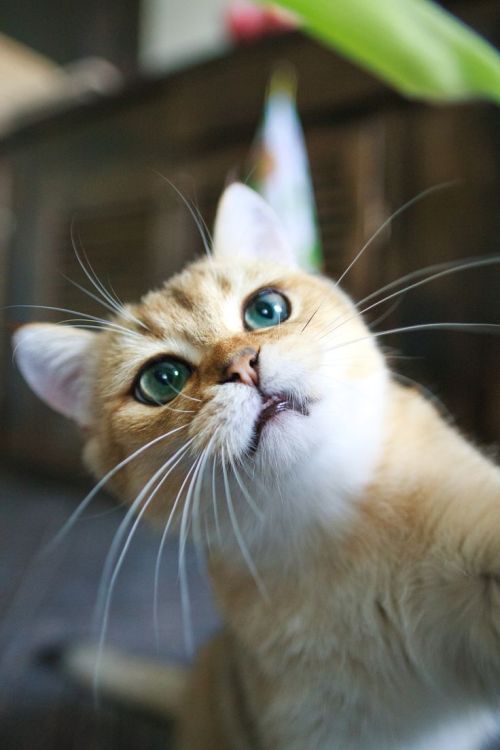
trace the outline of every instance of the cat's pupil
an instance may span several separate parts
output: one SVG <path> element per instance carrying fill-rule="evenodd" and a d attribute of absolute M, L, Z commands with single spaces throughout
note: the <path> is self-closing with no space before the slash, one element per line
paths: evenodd
<path fill-rule="evenodd" d="M 155 371 L 155 376 L 157 380 L 164 384 L 168 384 L 172 380 L 174 376 L 179 374 L 176 372 L 168 371 L 159 369 Z"/>
<path fill-rule="evenodd" d="M 257 311 L 264 317 L 272 319 L 274 311 L 279 315 L 282 311 L 281 305 L 276 305 L 272 306 L 268 303 L 262 302 L 257 302 L 256 307 Z"/>

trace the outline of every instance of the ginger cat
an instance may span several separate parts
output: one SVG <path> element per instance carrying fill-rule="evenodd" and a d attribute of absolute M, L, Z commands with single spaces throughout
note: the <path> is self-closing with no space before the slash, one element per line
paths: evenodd
<path fill-rule="evenodd" d="M 294 264 L 277 218 L 253 190 L 235 183 L 224 192 L 217 214 L 212 256 L 194 263 L 136 304 L 125 307 L 100 334 L 45 323 L 23 326 L 15 335 L 16 359 L 25 378 L 39 396 L 83 427 L 85 461 L 97 477 L 108 477 L 111 489 L 141 517 L 148 516 L 165 529 L 179 529 L 181 549 L 189 533 L 205 548 L 215 595 L 225 622 L 225 630 L 202 650 L 188 679 L 153 665 L 141 667 L 103 654 L 102 682 L 125 694 L 144 693 L 144 701 L 178 714 L 178 750 L 469 750 L 478 749 L 494 725 L 493 714 L 500 697 L 500 470 L 446 422 L 417 391 L 395 383 L 383 355 L 351 300 L 329 279 L 302 273 Z M 124 543 L 126 525 L 116 547 Z"/>

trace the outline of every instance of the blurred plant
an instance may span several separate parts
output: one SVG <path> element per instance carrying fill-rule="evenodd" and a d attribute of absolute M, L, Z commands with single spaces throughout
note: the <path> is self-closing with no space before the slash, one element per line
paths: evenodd
<path fill-rule="evenodd" d="M 453 101 L 482 97 L 500 103 L 500 54 L 487 42 L 462 22 L 430 0 L 276 0 L 277 4 L 294 12 L 308 32 L 379 76 L 406 95 L 432 100 Z"/>
<path fill-rule="evenodd" d="M 250 183 L 276 212 L 280 218 L 291 248 L 299 266 L 308 271 L 318 271 L 322 265 L 322 253 L 317 220 L 315 202 L 306 147 L 295 99 L 296 79 L 294 69 L 283 65 L 273 73 L 267 94 L 262 122 L 257 135 L 250 161 L 251 168 L 249 178 Z"/>

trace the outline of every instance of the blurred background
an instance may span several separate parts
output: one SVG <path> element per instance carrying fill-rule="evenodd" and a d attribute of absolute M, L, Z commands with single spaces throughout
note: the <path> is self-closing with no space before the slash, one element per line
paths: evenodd
<path fill-rule="evenodd" d="M 42 656 L 69 639 L 89 637 L 96 592 L 103 561 L 121 517 L 110 500 L 102 496 L 54 554 L 40 561 L 36 554 L 64 522 L 92 484 L 80 464 L 77 430 L 39 402 L 28 390 L 12 362 L 10 335 L 18 324 L 32 320 L 60 320 L 68 316 L 20 306 L 43 305 L 102 315 L 102 308 L 70 282 L 87 283 L 73 250 L 72 232 L 100 278 L 111 285 L 121 299 L 134 300 L 204 250 L 190 213 L 160 172 L 197 206 L 209 227 L 228 174 L 244 176 L 271 72 L 284 60 L 295 67 L 298 83 L 298 109 L 305 130 L 327 273 L 337 277 L 388 216 L 421 191 L 448 181 L 455 185 L 433 193 L 394 219 L 345 278 L 344 286 L 358 300 L 391 281 L 430 264 L 497 253 L 500 233 L 500 121 L 498 109 L 485 103 L 434 107 L 410 101 L 308 37 L 275 10 L 259 11 L 246 2 L 225 0 L 64 0 L 3 0 L 0 10 L 0 713 L 0 747 L 33 750 L 165 747 L 165 728 L 151 719 L 104 704 L 96 711 L 87 692 L 66 683 Z M 497 336 L 425 330 L 383 338 L 398 375 L 427 387 L 454 416 L 460 428 L 493 453 L 500 437 L 500 342 Z M 447 276 L 406 294 L 397 306 L 378 307 L 368 319 L 378 330 L 436 321 L 499 323 L 499 269 L 490 267 Z M 152 580 L 158 539 L 152 531 L 140 529 L 116 589 L 108 642 L 137 652 L 155 653 L 152 619 Z M 162 588 L 160 657 L 185 659 L 177 582 L 176 543 L 166 550 Z M 499 0 L 451 0 L 442 4 L 498 46 L 500 36 Z M 204 577 L 191 564 L 193 619 L 199 641 L 217 625 Z"/>

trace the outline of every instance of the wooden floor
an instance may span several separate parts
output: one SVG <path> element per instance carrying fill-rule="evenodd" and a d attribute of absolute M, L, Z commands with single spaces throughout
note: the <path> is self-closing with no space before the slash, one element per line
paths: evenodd
<path fill-rule="evenodd" d="M 37 559 L 37 554 L 56 533 L 85 494 L 85 490 L 5 471 L 0 473 L 0 727 L 0 750 L 169 750 L 169 727 L 158 720 L 103 701 L 97 709 L 89 693 L 64 679 L 57 669 L 42 662 L 41 655 L 74 640 L 96 638 L 92 626 L 97 590 L 104 559 L 122 515 L 106 498 L 99 498 L 62 544 L 48 557 Z M 115 647 L 156 657 L 152 609 L 154 567 L 159 537 L 142 527 L 135 537 L 115 591 L 107 642 Z M 177 546 L 174 540 L 165 551 L 161 587 L 162 591 L 160 615 L 161 628 L 160 659 L 186 661 L 177 579 Z M 216 619 L 207 586 L 199 574 L 197 562 L 191 551 L 188 560 L 195 640 L 200 643 L 216 626 Z M 490 745 L 491 750 L 500 750 L 499 739 Z"/>
<path fill-rule="evenodd" d="M 44 663 L 40 656 L 68 642 L 96 637 L 92 626 L 98 585 L 105 556 L 122 515 L 108 500 L 100 497 L 54 553 L 40 560 L 35 557 L 59 529 L 85 494 L 85 490 L 2 471 L 0 482 L 0 750 L 168 750 L 168 727 L 157 720 L 102 701 L 98 710 L 90 694 L 65 680 L 55 667 Z M 159 538 L 145 527 L 135 537 L 115 591 L 107 641 L 115 647 L 156 657 L 152 611 L 154 567 Z M 161 627 L 160 659 L 180 661 L 186 660 L 182 620 L 177 583 L 177 546 L 174 541 L 166 548 L 162 570 L 160 619 Z M 216 627 L 216 620 L 207 586 L 199 575 L 197 561 L 190 552 L 188 561 L 195 636 L 198 642 Z"/>

